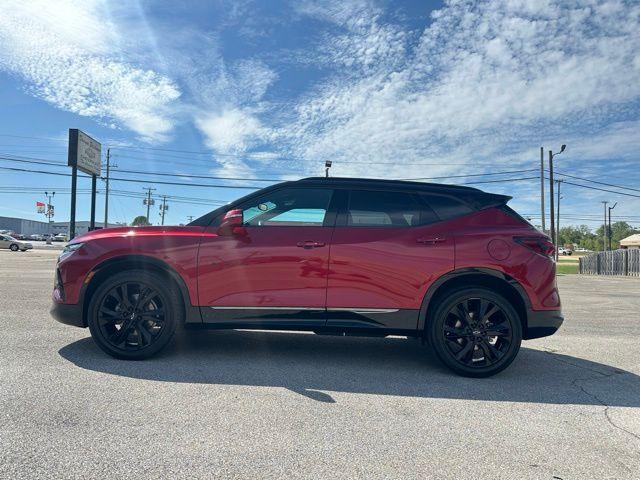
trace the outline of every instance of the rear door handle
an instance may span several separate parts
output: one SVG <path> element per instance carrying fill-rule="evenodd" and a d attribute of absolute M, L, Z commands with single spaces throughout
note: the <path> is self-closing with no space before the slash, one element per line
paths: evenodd
<path fill-rule="evenodd" d="M 302 241 L 297 243 L 297 247 L 308 249 L 317 248 L 325 246 L 325 242 L 306 240 L 308 241 Z"/>
<path fill-rule="evenodd" d="M 421 244 L 428 245 L 435 245 L 446 241 L 446 237 L 421 237 L 416 240 L 416 242 Z"/>

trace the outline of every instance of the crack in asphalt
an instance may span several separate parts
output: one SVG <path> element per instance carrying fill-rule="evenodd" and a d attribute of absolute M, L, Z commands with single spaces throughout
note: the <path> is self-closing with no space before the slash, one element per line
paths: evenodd
<path fill-rule="evenodd" d="M 594 369 L 586 367 L 551 356 L 556 361 L 573 366 L 580 369 L 592 372 L 599 375 L 585 378 L 575 378 L 571 383 L 571 385 L 583 392 L 583 393 L 596 401 L 605 408 L 603 412 L 606 420 L 612 427 L 630 435 L 640 441 L 640 435 L 637 434 L 621 426 L 616 424 L 610 415 L 610 412 L 613 407 L 605 402 L 595 394 L 586 390 L 584 386 L 578 383 L 584 381 L 597 379 L 597 380 L 609 378 L 618 375 L 623 375 L 627 373 L 616 369 L 615 369 L 610 373 L 604 373 Z M 542 350 L 546 353 L 552 355 L 559 351 L 543 347 Z"/>

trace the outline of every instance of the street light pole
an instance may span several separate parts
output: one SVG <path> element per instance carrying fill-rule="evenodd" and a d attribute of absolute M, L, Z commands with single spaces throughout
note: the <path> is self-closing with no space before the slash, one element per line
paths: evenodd
<path fill-rule="evenodd" d="M 545 216 L 546 218 L 544 195 L 545 197 L 544 188 L 544 147 L 540 147 L 540 190 L 541 210 L 542 228 L 543 234 L 546 230 L 545 221 Z"/>
<path fill-rule="evenodd" d="M 562 180 L 557 180 L 557 204 L 556 227 L 556 238 L 555 240 L 556 246 L 559 247 L 560 241 L 559 243 L 560 237 L 560 214 L 561 192 L 561 186 Z M 556 260 L 557 262 L 559 257 L 558 248 L 556 248 L 555 252 Z"/>
<path fill-rule="evenodd" d="M 328 160 L 325 163 L 325 177 L 328 178 L 329 176 L 329 169 L 330 169 L 332 165 L 332 161 Z"/>

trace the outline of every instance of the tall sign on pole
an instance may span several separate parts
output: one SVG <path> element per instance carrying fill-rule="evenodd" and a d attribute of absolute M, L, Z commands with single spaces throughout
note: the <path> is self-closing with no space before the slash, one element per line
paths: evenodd
<path fill-rule="evenodd" d="M 77 174 L 78 170 L 92 176 L 91 213 L 90 229 L 95 229 L 96 178 L 100 175 L 101 167 L 101 144 L 83 132 L 77 129 L 69 129 L 68 166 L 72 167 L 71 208 L 70 228 L 69 235 L 70 239 L 74 238 L 75 234 L 76 214 L 76 202 Z"/>

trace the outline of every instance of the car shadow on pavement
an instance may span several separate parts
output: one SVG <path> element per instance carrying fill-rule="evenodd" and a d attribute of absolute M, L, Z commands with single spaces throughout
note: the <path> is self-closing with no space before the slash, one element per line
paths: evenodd
<path fill-rule="evenodd" d="M 326 337 L 306 333 L 220 330 L 212 331 L 180 332 L 175 342 L 160 355 L 146 361 L 125 361 L 113 359 L 101 351 L 89 337 L 60 348 L 59 355 L 81 368 L 119 376 L 156 381 L 206 384 L 281 387 L 321 402 L 334 403 L 331 392 L 344 392 L 419 397 L 496 401 L 640 407 L 640 376 L 610 366 L 562 354 L 523 347 L 513 364 L 503 372 L 491 378 L 475 379 L 459 377 L 440 365 L 431 352 L 418 341 L 401 338 Z"/>

